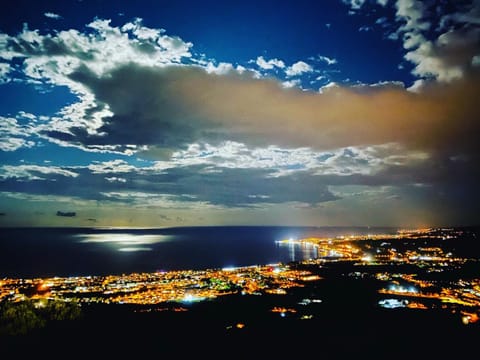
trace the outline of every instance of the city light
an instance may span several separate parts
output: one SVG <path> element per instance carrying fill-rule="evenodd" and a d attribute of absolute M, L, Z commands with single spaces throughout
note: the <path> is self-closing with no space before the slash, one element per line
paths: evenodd
<path fill-rule="evenodd" d="M 357 235 L 323 238 L 287 239 L 317 249 L 318 257 L 287 265 L 280 263 L 239 267 L 230 266 L 218 269 L 163 271 L 117 275 L 59 277 L 26 279 L 4 278 L 0 280 L 0 301 L 19 302 L 31 299 L 37 308 L 51 300 L 88 304 L 92 303 L 146 305 L 154 305 L 171 302 L 192 303 L 237 294 L 246 296 L 255 295 L 285 296 L 294 289 L 305 287 L 308 283 L 323 282 L 322 268 L 325 264 L 349 266 L 353 269 L 342 275 L 356 279 L 373 278 L 379 285 L 378 294 L 393 296 L 379 300 L 377 306 L 390 309 L 402 308 L 413 309 L 445 308 L 461 314 L 461 320 L 465 325 L 478 322 L 480 310 L 480 278 L 441 281 L 422 275 L 453 269 L 459 269 L 467 260 L 437 246 L 426 246 L 426 239 L 440 239 L 446 236 L 453 240 L 458 234 L 454 231 L 421 230 L 400 232 L 394 235 Z M 120 251 L 145 251 L 149 246 L 124 246 L 130 242 L 128 235 L 120 234 L 111 241 L 122 245 Z M 270 310 L 283 316 L 297 313 L 296 307 L 277 306 Z M 318 298 L 301 298 L 296 301 L 296 306 L 308 307 L 323 302 Z M 399 262 L 417 268 L 418 272 L 396 272 Z M 141 239 L 142 244 L 160 239 L 155 236 Z M 382 266 L 382 271 L 369 271 L 373 267 Z M 103 237 L 87 240 L 105 242 Z M 416 245 L 416 239 L 421 239 L 420 246 Z M 389 265 L 394 266 L 387 272 Z"/>

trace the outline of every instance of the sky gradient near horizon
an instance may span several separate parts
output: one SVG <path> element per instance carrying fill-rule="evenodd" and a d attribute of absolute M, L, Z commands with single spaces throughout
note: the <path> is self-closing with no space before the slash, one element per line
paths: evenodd
<path fill-rule="evenodd" d="M 480 87 L 480 0 L 463 1 L 372 0 L 284 1 L 49 1 L 33 2 L 21 0 L 4 4 L 0 18 L 0 226 L 107 226 L 152 227 L 202 225 L 412 226 L 479 225 L 480 203 L 479 179 Z"/>

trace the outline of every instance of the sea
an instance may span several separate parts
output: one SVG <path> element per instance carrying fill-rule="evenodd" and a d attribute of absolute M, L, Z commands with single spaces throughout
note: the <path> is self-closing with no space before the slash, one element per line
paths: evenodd
<path fill-rule="evenodd" d="M 303 244 L 281 243 L 284 239 L 299 239 L 307 237 L 332 237 L 344 235 L 387 233 L 395 233 L 397 228 L 343 227 L 281 227 L 259 226 L 226 226 L 222 227 L 185 227 L 144 229 L 110 228 L 0 228 L 0 278 L 5 277 L 21 278 L 111 275 L 127 274 L 137 272 L 149 272 L 192 269 L 190 270 L 225 268 L 282 263 L 311 259 L 317 256 L 315 246 Z"/>

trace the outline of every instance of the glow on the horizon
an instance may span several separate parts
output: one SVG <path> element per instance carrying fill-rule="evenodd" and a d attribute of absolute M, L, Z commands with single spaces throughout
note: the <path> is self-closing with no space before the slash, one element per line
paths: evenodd
<path fill-rule="evenodd" d="M 222 271 L 233 271 L 237 269 L 237 267 L 231 266 L 226 266 L 228 267 L 224 267 L 223 266 Z"/>
<path fill-rule="evenodd" d="M 153 249 L 150 247 L 125 247 L 123 248 L 119 248 L 118 251 L 125 252 L 131 252 L 146 251 L 150 251 Z"/>
<path fill-rule="evenodd" d="M 169 236 L 161 235 L 141 235 L 125 233 L 104 233 L 100 234 L 83 234 L 76 236 L 81 238 L 80 242 L 85 243 L 114 243 L 124 245 L 145 245 L 158 243 L 167 241 L 169 238 Z"/>

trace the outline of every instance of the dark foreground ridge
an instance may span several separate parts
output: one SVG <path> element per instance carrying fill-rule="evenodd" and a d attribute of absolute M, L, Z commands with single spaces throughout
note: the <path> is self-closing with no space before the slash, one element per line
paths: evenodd
<path fill-rule="evenodd" d="M 332 294 L 327 304 L 321 304 L 305 311 L 315 313 L 311 319 L 302 320 L 295 314 L 286 313 L 285 317 L 269 310 L 276 306 L 287 306 L 305 295 L 306 289 L 287 297 L 275 295 L 261 296 L 245 296 L 237 295 L 185 306 L 168 305 L 149 310 L 144 307 L 113 305 L 92 305 L 84 308 L 82 316 L 79 320 L 54 323 L 23 336 L 5 337 L 2 341 L 2 353 L 16 356 L 39 355 L 57 358 L 67 358 L 73 355 L 92 356 L 143 356 L 188 358 L 195 355 L 204 358 L 295 358 L 308 355 L 314 358 L 351 358 L 368 354 L 368 358 L 388 359 L 395 358 L 459 358 L 475 353 L 480 329 L 476 324 L 465 326 L 456 317 L 439 309 L 429 311 L 398 309 L 380 309 L 369 306 L 364 298 L 350 296 L 340 288 L 349 284 L 327 284 L 341 291 Z"/>

